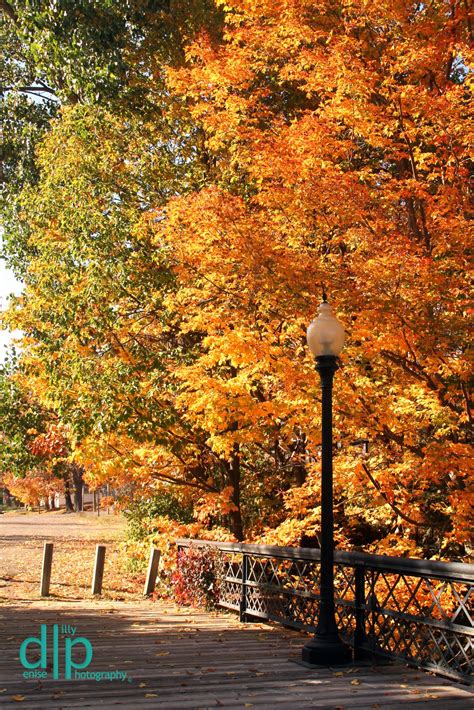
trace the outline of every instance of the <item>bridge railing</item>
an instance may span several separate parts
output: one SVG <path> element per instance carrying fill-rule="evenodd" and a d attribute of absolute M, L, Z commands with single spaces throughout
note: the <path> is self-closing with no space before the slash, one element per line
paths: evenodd
<path fill-rule="evenodd" d="M 411 665 L 465 682 L 472 681 L 474 641 L 474 565 L 400 558 L 356 552 L 335 551 L 335 568 L 336 616 L 341 634 L 353 647 L 357 659 L 373 655 L 402 660 Z M 178 539 L 178 550 L 193 546 L 211 545 L 219 550 L 223 566 L 219 602 L 220 606 L 238 611 L 242 621 L 257 618 L 270 620 L 291 627 L 311 632 L 315 630 L 319 599 L 320 551 L 316 549 L 215 542 L 203 540 Z"/>

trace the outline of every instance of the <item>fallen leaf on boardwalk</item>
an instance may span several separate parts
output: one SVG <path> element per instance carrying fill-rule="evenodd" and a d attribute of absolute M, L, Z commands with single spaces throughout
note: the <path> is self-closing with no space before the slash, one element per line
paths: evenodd
<path fill-rule="evenodd" d="M 355 679 L 351 681 L 351 684 L 354 685 L 358 685 L 362 682 L 360 680 L 356 679 Z"/>
<path fill-rule="evenodd" d="M 142 688 L 147 686 L 147 684 L 143 682 L 141 682 L 140 684 L 139 682 L 139 687 Z"/>
<path fill-rule="evenodd" d="M 251 703 L 245 703 L 245 707 L 253 707 L 253 704 Z"/>
<path fill-rule="evenodd" d="M 147 698 L 158 697 L 158 694 L 156 693 L 145 693 L 144 697 Z"/>
<path fill-rule="evenodd" d="M 25 696 L 21 695 L 13 695 L 12 694 L 11 699 L 18 702 L 21 702 L 25 700 Z"/>
<path fill-rule="evenodd" d="M 334 672 L 332 675 L 336 677 L 340 677 L 344 675 L 344 673 L 340 671 L 338 672 Z"/>
<path fill-rule="evenodd" d="M 422 690 L 418 689 L 415 689 L 408 691 L 412 694 L 421 694 L 422 692 Z"/>
<path fill-rule="evenodd" d="M 167 651 L 162 651 L 164 652 L 159 652 L 154 655 L 158 656 L 165 656 L 169 655 L 169 652 Z"/>

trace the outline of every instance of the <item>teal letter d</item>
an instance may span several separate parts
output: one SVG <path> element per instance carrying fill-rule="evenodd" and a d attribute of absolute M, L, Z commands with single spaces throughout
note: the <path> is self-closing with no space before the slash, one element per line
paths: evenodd
<path fill-rule="evenodd" d="M 39 667 L 43 668 L 47 667 L 47 624 L 41 624 L 40 631 L 40 638 L 34 637 L 28 637 L 22 642 L 19 653 L 20 660 L 24 668 L 31 669 L 35 669 Z M 26 653 L 27 648 L 30 643 L 37 643 L 41 648 L 41 652 L 40 659 L 36 662 L 32 662 L 28 661 Z"/>

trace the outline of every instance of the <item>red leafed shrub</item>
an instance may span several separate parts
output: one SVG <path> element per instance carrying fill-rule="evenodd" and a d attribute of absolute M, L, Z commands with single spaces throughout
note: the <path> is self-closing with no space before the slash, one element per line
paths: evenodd
<path fill-rule="evenodd" d="M 176 602 L 183 605 L 204 607 L 208 609 L 214 608 L 218 605 L 220 587 L 223 571 L 222 559 L 218 550 L 211 546 L 201 546 L 193 545 L 188 548 L 178 549 L 177 560 L 177 567 L 171 578 L 174 590 L 174 595 Z"/>

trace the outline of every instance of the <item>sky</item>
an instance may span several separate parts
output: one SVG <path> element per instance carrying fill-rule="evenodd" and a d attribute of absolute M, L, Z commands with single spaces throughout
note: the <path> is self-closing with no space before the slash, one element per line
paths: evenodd
<path fill-rule="evenodd" d="M 4 310 L 8 303 L 8 298 L 11 293 L 19 294 L 22 289 L 21 283 L 16 280 L 12 272 L 6 268 L 4 260 L 0 258 L 0 311 Z M 7 346 L 12 342 L 12 338 L 20 334 L 17 332 L 13 334 L 4 330 L 0 330 L 0 362 L 4 361 L 7 350 Z"/>

